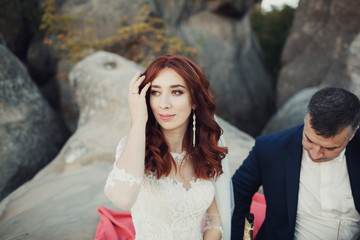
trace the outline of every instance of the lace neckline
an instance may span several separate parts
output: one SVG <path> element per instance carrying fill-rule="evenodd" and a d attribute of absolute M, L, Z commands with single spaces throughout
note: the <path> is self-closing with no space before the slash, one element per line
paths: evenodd
<path fill-rule="evenodd" d="M 170 184 L 173 186 L 175 186 L 185 192 L 189 192 L 191 190 L 196 186 L 198 186 L 204 183 L 205 182 L 210 182 L 211 184 L 211 181 L 200 178 L 193 177 L 187 182 L 183 181 L 173 177 L 165 176 L 167 177 L 163 176 L 159 179 L 154 179 L 152 180 L 159 181 L 165 183 Z"/>
<path fill-rule="evenodd" d="M 186 151 L 181 152 L 183 153 L 178 153 L 170 152 L 171 155 L 177 164 L 180 166 L 184 165 L 185 161 L 184 157 L 186 153 Z"/>

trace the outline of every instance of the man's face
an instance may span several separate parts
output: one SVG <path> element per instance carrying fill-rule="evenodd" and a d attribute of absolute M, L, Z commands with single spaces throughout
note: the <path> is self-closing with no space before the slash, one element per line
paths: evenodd
<path fill-rule="evenodd" d="M 349 141 L 353 138 L 354 134 L 347 140 L 348 133 L 348 129 L 346 128 L 336 135 L 330 138 L 326 138 L 316 134 L 315 130 L 311 126 L 310 121 L 311 117 L 307 114 L 303 132 L 302 143 L 303 147 L 307 152 L 312 161 L 317 162 L 325 162 L 330 161 L 337 157 L 347 145 Z"/>

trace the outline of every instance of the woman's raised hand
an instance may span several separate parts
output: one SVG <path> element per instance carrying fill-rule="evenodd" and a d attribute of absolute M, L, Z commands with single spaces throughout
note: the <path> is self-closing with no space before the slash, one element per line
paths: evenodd
<path fill-rule="evenodd" d="M 139 123 L 146 124 L 148 117 L 146 101 L 145 97 L 148 90 L 151 84 L 150 82 L 146 84 L 143 88 L 139 94 L 139 87 L 144 80 L 146 76 L 140 76 L 140 72 L 137 72 L 131 80 L 129 84 L 129 94 L 128 92 L 129 100 L 129 106 L 131 115 L 132 123 L 133 124 Z"/>

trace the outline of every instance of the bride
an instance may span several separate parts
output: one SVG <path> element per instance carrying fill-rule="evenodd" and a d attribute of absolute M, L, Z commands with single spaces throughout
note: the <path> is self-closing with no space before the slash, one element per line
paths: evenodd
<path fill-rule="evenodd" d="M 129 86 L 129 103 L 131 115 L 131 126 L 128 136 L 120 140 L 116 152 L 116 159 L 112 170 L 109 174 L 105 187 L 105 194 L 116 206 L 124 210 L 131 210 L 137 240 L 161 240 L 182 239 L 186 240 L 213 239 L 229 240 L 233 201 L 231 185 L 226 156 L 227 150 L 221 137 L 222 130 L 215 120 L 215 103 L 209 88 L 209 83 L 200 68 L 192 61 L 182 56 L 166 55 L 158 58 L 151 63 L 143 74 L 137 73 L 131 80 Z"/>

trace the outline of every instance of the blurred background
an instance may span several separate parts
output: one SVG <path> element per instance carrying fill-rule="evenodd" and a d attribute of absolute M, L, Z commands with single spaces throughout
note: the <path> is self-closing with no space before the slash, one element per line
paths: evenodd
<path fill-rule="evenodd" d="M 0 201 L 5 199 L 0 206 L 0 226 L 23 227 L 22 223 L 15 224 L 12 218 L 25 219 L 20 213 L 33 209 L 36 204 L 25 205 L 14 201 L 36 184 L 23 185 L 45 167 L 49 177 L 71 172 L 77 162 L 84 167 L 100 158 L 87 144 L 90 137 L 83 136 L 81 143 L 74 141 L 85 126 L 92 138 L 107 135 L 108 128 L 98 135 L 99 127 L 111 123 L 113 117 L 98 110 L 113 109 L 113 116 L 123 103 L 115 95 L 127 90 L 127 83 L 135 70 L 142 70 L 158 56 L 170 53 L 184 55 L 195 61 L 204 71 L 211 84 L 211 88 L 217 104 L 217 114 L 225 123 L 224 134 L 235 134 L 229 145 L 242 145 L 243 149 L 232 151 L 246 157 L 255 137 L 291 127 L 303 123 L 305 107 L 310 97 L 317 89 L 327 86 L 344 87 L 360 97 L 360 2 L 356 0 L 329 1 L 323 0 L 101 0 L 0 0 Z M 104 147 L 106 154 L 103 161 L 111 163 L 114 145 L 119 138 L 113 132 L 109 148 Z M 108 75 L 110 71 L 119 71 L 117 76 L 124 83 L 112 83 L 108 86 L 99 85 L 99 79 L 111 79 L 116 77 Z M 0 228 L 0 239 L 11 239 L 8 229 Z M 98 113 L 102 118 L 90 127 L 86 125 Z M 120 117 L 126 123 L 120 127 L 126 129 L 128 114 Z M 106 171 L 99 178 L 101 187 L 106 177 Z M 45 173 L 36 177 L 42 181 L 48 180 Z M 243 159 L 237 159 L 234 163 L 235 169 Z M 50 201 L 48 196 L 37 202 Z M 91 61 L 100 65 L 85 63 Z M 99 146 L 98 140 L 92 144 Z M 119 105 L 110 105 L 115 101 Z M 100 203 L 95 201 L 93 207 Z M 104 55 L 95 55 L 100 52 Z"/>
<path fill-rule="evenodd" d="M 210 81 L 218 106 L 217 113 L 240 129 L 253 136 L 259 135 L 270 117 L 276 111 L 276 88 L 281 67 L 280 57 L 291 28 L 298 2 L 294 0 L 267 0 L 262 2 L 253 0 L 233 1 L 144 1 L 108 1 L 103 2 L 91 1 L 22 0 L 12 1 L 1 0 L 0 25 L 3 43 L 26 67 L 30 76 L 53 109 L 61 113 L 70 132 L 75 131 L 77 110 L 65 104 L 70 99 L 64 99 L 68 74 L 73 65 L 85 57 L 98 50 L 104 50 L 118 54 L 145 67 L 158 56 L 169 53 L 184 55 L 194 60 L 202 67 Z"/>

